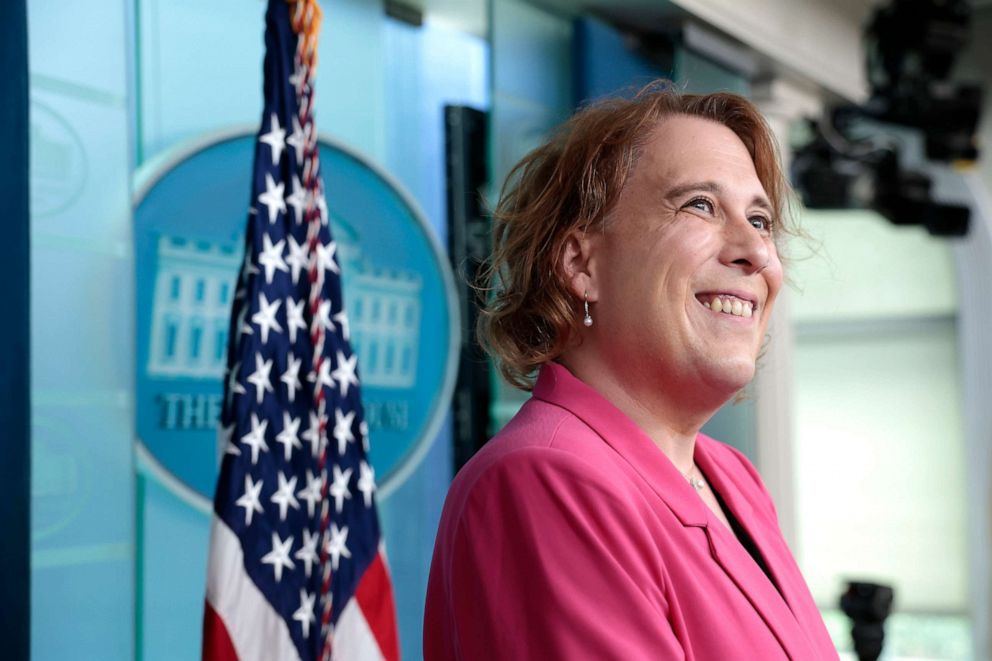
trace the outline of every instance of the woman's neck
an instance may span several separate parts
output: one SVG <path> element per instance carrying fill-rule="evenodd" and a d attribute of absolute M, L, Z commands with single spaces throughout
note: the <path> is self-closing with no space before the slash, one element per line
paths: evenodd
<path fill-rule="evenodd" d="M 613 371 L 585 360 L 579 355 L 570 354 L 558 359 L 576 377 L 592 387 L 627 416 L 645 432 L 681 473 L 688 473 L 692 468 L 696 437 L 701 427 L 716 411 L 722 404 L 703 401 L 697 397 L 688 396 L 685 388 L 671 393 L 668 388 L 651 385 L 637 385 L 637 379 L 617 378 Z"/>

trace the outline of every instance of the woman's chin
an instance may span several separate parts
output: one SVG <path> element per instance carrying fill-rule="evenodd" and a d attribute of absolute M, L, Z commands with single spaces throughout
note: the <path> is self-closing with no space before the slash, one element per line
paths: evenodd
<path fill-rule="evenodd" d="M 729 358 L 706 366 L 701 373 L 704 382 L 708 389 L 722 396 L 725 400 L 729 400 L 752 381 L 756 372 L 755 360 L 750 357 L 740 357 L 738 358 Z"/>

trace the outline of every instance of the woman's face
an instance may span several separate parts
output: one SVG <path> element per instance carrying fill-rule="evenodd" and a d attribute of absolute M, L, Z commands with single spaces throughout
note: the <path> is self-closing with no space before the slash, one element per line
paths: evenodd
<path fill-rule="evenodd" d="M 594 343 L 620 381 L 638 380 L 628 385 L 675 389 L 682 397 L 730 397 L 751 380 L 774 302 L 782 284 L 783 272 L 773 239 L 773 211 L 745 146 L 729 128 L 715 122 L 685 115 L 664 119 L 645 145 L 603 233 L 594 240 L 590 261 L 591 284 L 590 300 L 594 300 Z"/>

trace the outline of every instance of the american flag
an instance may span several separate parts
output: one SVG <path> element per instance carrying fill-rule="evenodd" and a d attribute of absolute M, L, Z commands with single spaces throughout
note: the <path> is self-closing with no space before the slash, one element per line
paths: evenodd
<path fill-rule="evenodd" d="M 394 603 L 376 514 L 374 472 L 368 461 L 368 430 L 363 417 L 356 357 L 351 350 L 335 243 L 330 233 L 313 119 L 313 89 L 320 10 L 314 0 L 269 0 L 266 15 L 263 116 L 254 155 L 254 174 L 243 261 L 229 329 L 228 362 L 220 429 L 225 446 L 215 495 L 204 622 L 203 659 L 388 659 L 399 659 Z"/>

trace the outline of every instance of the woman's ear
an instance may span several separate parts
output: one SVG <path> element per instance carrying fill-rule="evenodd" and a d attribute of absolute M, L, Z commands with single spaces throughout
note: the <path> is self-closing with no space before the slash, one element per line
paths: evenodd
<path fill-rule="evenodd" d="M 590 302 L 596 301 L 598 297 L 596 276 L 597 256 L 597 250 L 602 239 L 602 234 L 573 229 L 567 236 L 563 246 L 560 266 L 565 282 L 574 295 L 579 299 L 587 297 Z"/>

